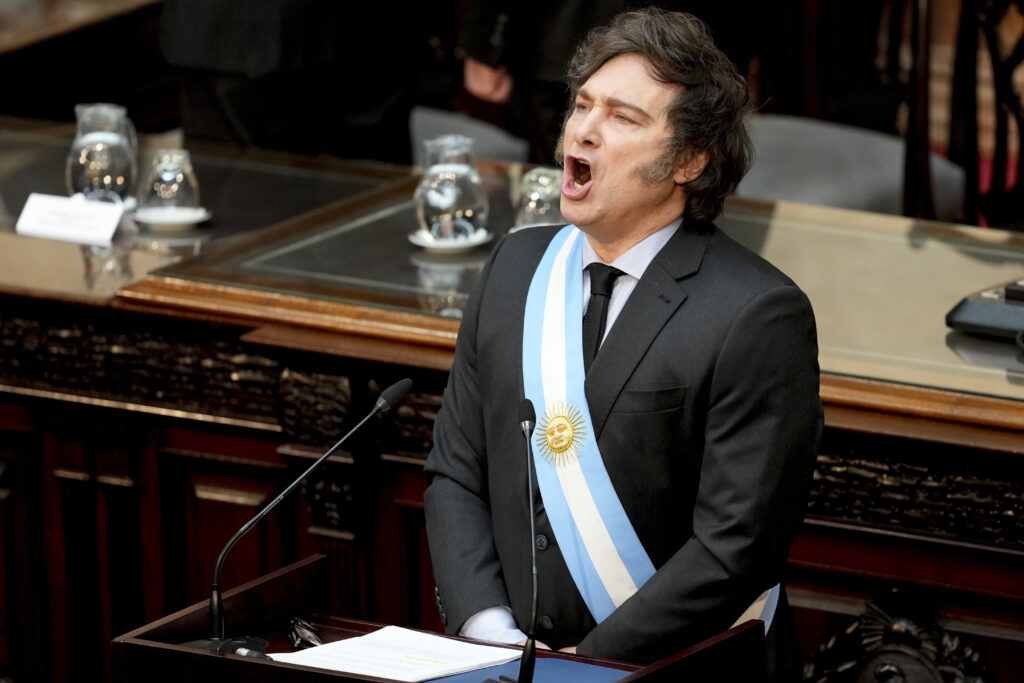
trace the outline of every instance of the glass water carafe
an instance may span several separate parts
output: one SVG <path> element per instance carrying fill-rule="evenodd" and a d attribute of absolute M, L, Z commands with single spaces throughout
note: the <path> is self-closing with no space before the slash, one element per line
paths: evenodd
<path fill-rule="evenodd" d="M 135 129 L 123 106 L 105 103 L 77 104 L 75 108 L 77 125 L 76 132 L 66 163 L 66 183 L 69 194 L 82 194 L 95 199 L 127 199 L 131 195 L 137 171 L 137 146 Z"/>
<path fill-rule="evenodd" d="M 472 152 L 473 140 L 463 135 L 452 134 L 425 140 L 426 164 L 422 178 L 414 194 L 417 217 L 421 230 L 428 232 L 435 241 L 457 240 L 469 238 L 486 226 L 488 202 L 479 173 L 475 167 Z"/>

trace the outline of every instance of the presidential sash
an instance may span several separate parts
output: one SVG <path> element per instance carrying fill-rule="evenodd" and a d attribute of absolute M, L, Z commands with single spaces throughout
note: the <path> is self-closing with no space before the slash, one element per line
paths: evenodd
<path fill-rule="evenodd" d="M 562 228 L 553 238 L 533 275 L 526 301 L 523 338 L 523 368 L 525 396 L 533 402 L 539 417 L 535 434 L 534 458 L 539 486 L 550 523 L 570 573 L 594 619 L 600 623 L 644 584 L 656 571 L 631 524 L 611 482 L 598 448 L 584 389 L 585 376 L 582 349 L 582 259 L 583 233 L 573 225 Z M 740 619 L 761 618 L 767 631 L 777 601 L 779 589 L 778 585 L 760 596 Z"/>
<path fill-rule="evenodd" d="M 598 449 L 584 390 L 584 369 L 582 351 L 582 233 L 573 226 L 566 226 L 553 238 L 532 279 L 526 302 L 523 345 L 524 392 L 539 410 L 534 455 L 539 486 L 555 536 L 576 585 L 595 620 L 601 622 L 654 574 L 654 567 L 634 531 L 612 485 Z"/>

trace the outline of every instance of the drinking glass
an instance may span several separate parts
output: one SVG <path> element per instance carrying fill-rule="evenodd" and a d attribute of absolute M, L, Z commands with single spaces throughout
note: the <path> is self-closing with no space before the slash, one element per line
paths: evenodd
<path fill-rule="evenodd" d="M 560 210 L 560 190 L 562 174 L 558 169 L 538 167 L 529 171 L 522 176 L 519 200 L 513 224 L 518 227 L 531 225 L 548 224 L 563 222 Z"/>
<path fill-rule="evenodd" d="M 151 210 L 158 209 L 192 209 L 200 206 L 199 197 L 199 188 L 192 165 L 189 151 L 182 149 L 160 149 L 155 154 L 147 177 L 141 188 L 139 200 L 139 209 Z"/>

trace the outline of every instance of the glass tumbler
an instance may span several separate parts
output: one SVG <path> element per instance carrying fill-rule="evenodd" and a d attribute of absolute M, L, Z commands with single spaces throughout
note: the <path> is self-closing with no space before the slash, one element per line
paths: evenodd
<path fill-rule="evenodd" d="M 514 221 L 516 227 L 545 224 L 551 224 L 564 222 L 560 211 L 560 192 L 562 173 L 557 169 L 542 167 L 537 167 L 525 173 L 521 180 L 519 199 Z"/>
<path fill-rule="evenodd" d="M 193 209 L 200 206 L 199 188 L 192 165 L 189 151 L 182 149 L 161 149 L 155 153 L 148 175 L 140 190 L 139 209 L 154 210 Z"/>

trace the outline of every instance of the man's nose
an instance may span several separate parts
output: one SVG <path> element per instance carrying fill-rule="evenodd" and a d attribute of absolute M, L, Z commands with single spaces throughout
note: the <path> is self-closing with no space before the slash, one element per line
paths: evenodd
<path fill-rule="evenodd" d="M 578 115 L 575 127 L 572 132 L 573 136 L 573 141 L 578 144 L 595 145 L 599 143 L 598 125 L 598 117 L 593 109 Z"/>

